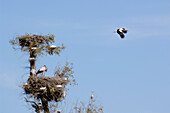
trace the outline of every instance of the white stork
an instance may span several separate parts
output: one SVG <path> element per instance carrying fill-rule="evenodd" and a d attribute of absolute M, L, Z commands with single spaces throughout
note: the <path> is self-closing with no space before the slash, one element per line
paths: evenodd
<path fill-rule="evenodd" d="M 118 33 L 122 39 L 126 36 L 123 34 L 128 32 L 126 31 L 129 31 L 124 28 L 119 28 L 121 29 L 118 29 L 115 31 L 114 32 Z"/>
<path fill-rule="evenodd" d="M 50 47 L 51 49 L 55 49 L 57 47 L 55 45 L 51 45 Z"/>
<path fill-rule="evenodd" d="M 46 73 L 48 69 L 45 64 L 43 67 L 38 70 L 36 74 L 42 73 L 42 77 L 43 76 L 43 72 L 46 71 Z"/>
<path fill-rule="evenodd" d="M 94 97 L 94 92 L 92 90 L 91 99 L 95 98 Z"/>
<path fill-rule="evenodd" d="M 61 110 L 56 110 L 55 113 L 61 113 Z"/>

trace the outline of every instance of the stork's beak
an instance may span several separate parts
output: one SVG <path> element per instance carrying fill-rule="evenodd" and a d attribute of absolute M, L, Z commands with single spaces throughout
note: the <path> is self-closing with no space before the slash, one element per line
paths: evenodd
<path fill-rule="evenodd" d="M 115 33 L 118 31 L 116 30 L 114 31 L 112 32 Z"/>

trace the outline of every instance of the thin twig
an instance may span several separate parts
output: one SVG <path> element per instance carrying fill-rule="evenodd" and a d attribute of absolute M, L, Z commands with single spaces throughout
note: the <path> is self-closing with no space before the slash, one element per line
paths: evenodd
<path fill-rule="evenodd" d="M 27 103 L 28 102 L 35 104 L 35 106 L 38 106 L 36 102 L 32 101 L 30 101 L 25 97 L 24 97 Z"/>

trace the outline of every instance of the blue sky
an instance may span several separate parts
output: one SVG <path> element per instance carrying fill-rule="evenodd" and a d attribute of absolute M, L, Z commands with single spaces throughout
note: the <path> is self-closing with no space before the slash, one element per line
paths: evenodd
<path fill-rule="evenodd" d="M 8 41 L 13 38 L 19 35 L 23 35 L 27 33 L 38 34 L 42 35 L 53 34 L 56 36 L 56 45 L 64 44 L 67 48 L 61 54 L 61 56 L 49 56 L 37 59 L 37 69 L 46 63 L 49 69 L 46 75 L 52 76 L 56 65 L 62 65 L 67 61 L 74 63 L 74 68 L 76 79 L 79 85 L 71 88 L 68 94 L 67 99 L 68 103 L 73 104 L 78 100 L 87 102 L 92 90 L 94 91 L 98 103 L 104 106 L 104 113 L 169 113 L 170 99 L 170 46 L 170 12 L 170 0 L 144 0 L 140 1 L 130 0 L 123 1 L 111 0 L 88 0 L 84 1 L 74 0 L 70 1 L 52 0 L 0 0 L 0 54 L 0 87 L 1 91 L 0 96 L 0 113 L 28 113 L 32 112 L 28 108 L 24 100 L 22 90 L 18 87 L 21 81 L 26 81 L 30 70 L 24 68 L 29 65 L 27 53 L 22 53 L 19 51 L 14 51 Z M 116 34 L 112 32 L 119 27 L 126 27 L 129 31 L 123 40 Z"/>

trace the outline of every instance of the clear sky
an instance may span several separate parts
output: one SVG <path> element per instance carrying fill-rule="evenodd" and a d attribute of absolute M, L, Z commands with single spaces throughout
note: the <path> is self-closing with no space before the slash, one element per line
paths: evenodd
<path fill-rule="evenodd" d="M 76 79 L 79 85 L 71 88 L 68 94 L 67 99 L 70 104 L 74 104 L 77 100 L 86 102 L 91 94 L 91 91 L 94 91 L 98 103 L 104 106 L 104 113 L 170 113 L 170 0 L 164 0 L 87 0 L 83 1 L 77 0 L 0 0 L 0 84 L 1 91 L 0 96 L 0 113 L 31 113 L 24 100 L 23 90 L 21 90 L 18 86 L 23 79 L 24 82 L 29 75 L 29 70 L 24 67 L 29 66 L 27 53 L 23 53 L 19 51 L 14 51 L 8 41 L 13 38 L 19 35 L 23 35 L 29 33 L 41 35 L 54 34 L 56 37 L 56 45 L 63 43 L 67 48 L 62 52 L 60 56 L 49 56 L 37 59 L 37 68 L 41 68 L 45 63 L 49 69 L 45 76 L 52 75 L 56 65 L 62 65 L 67 61 L 74 63 L 74 68 Z M 112 32 L 121 27 L 126 27 L 129 31 L 123 40 L 116 34 Z"/>

